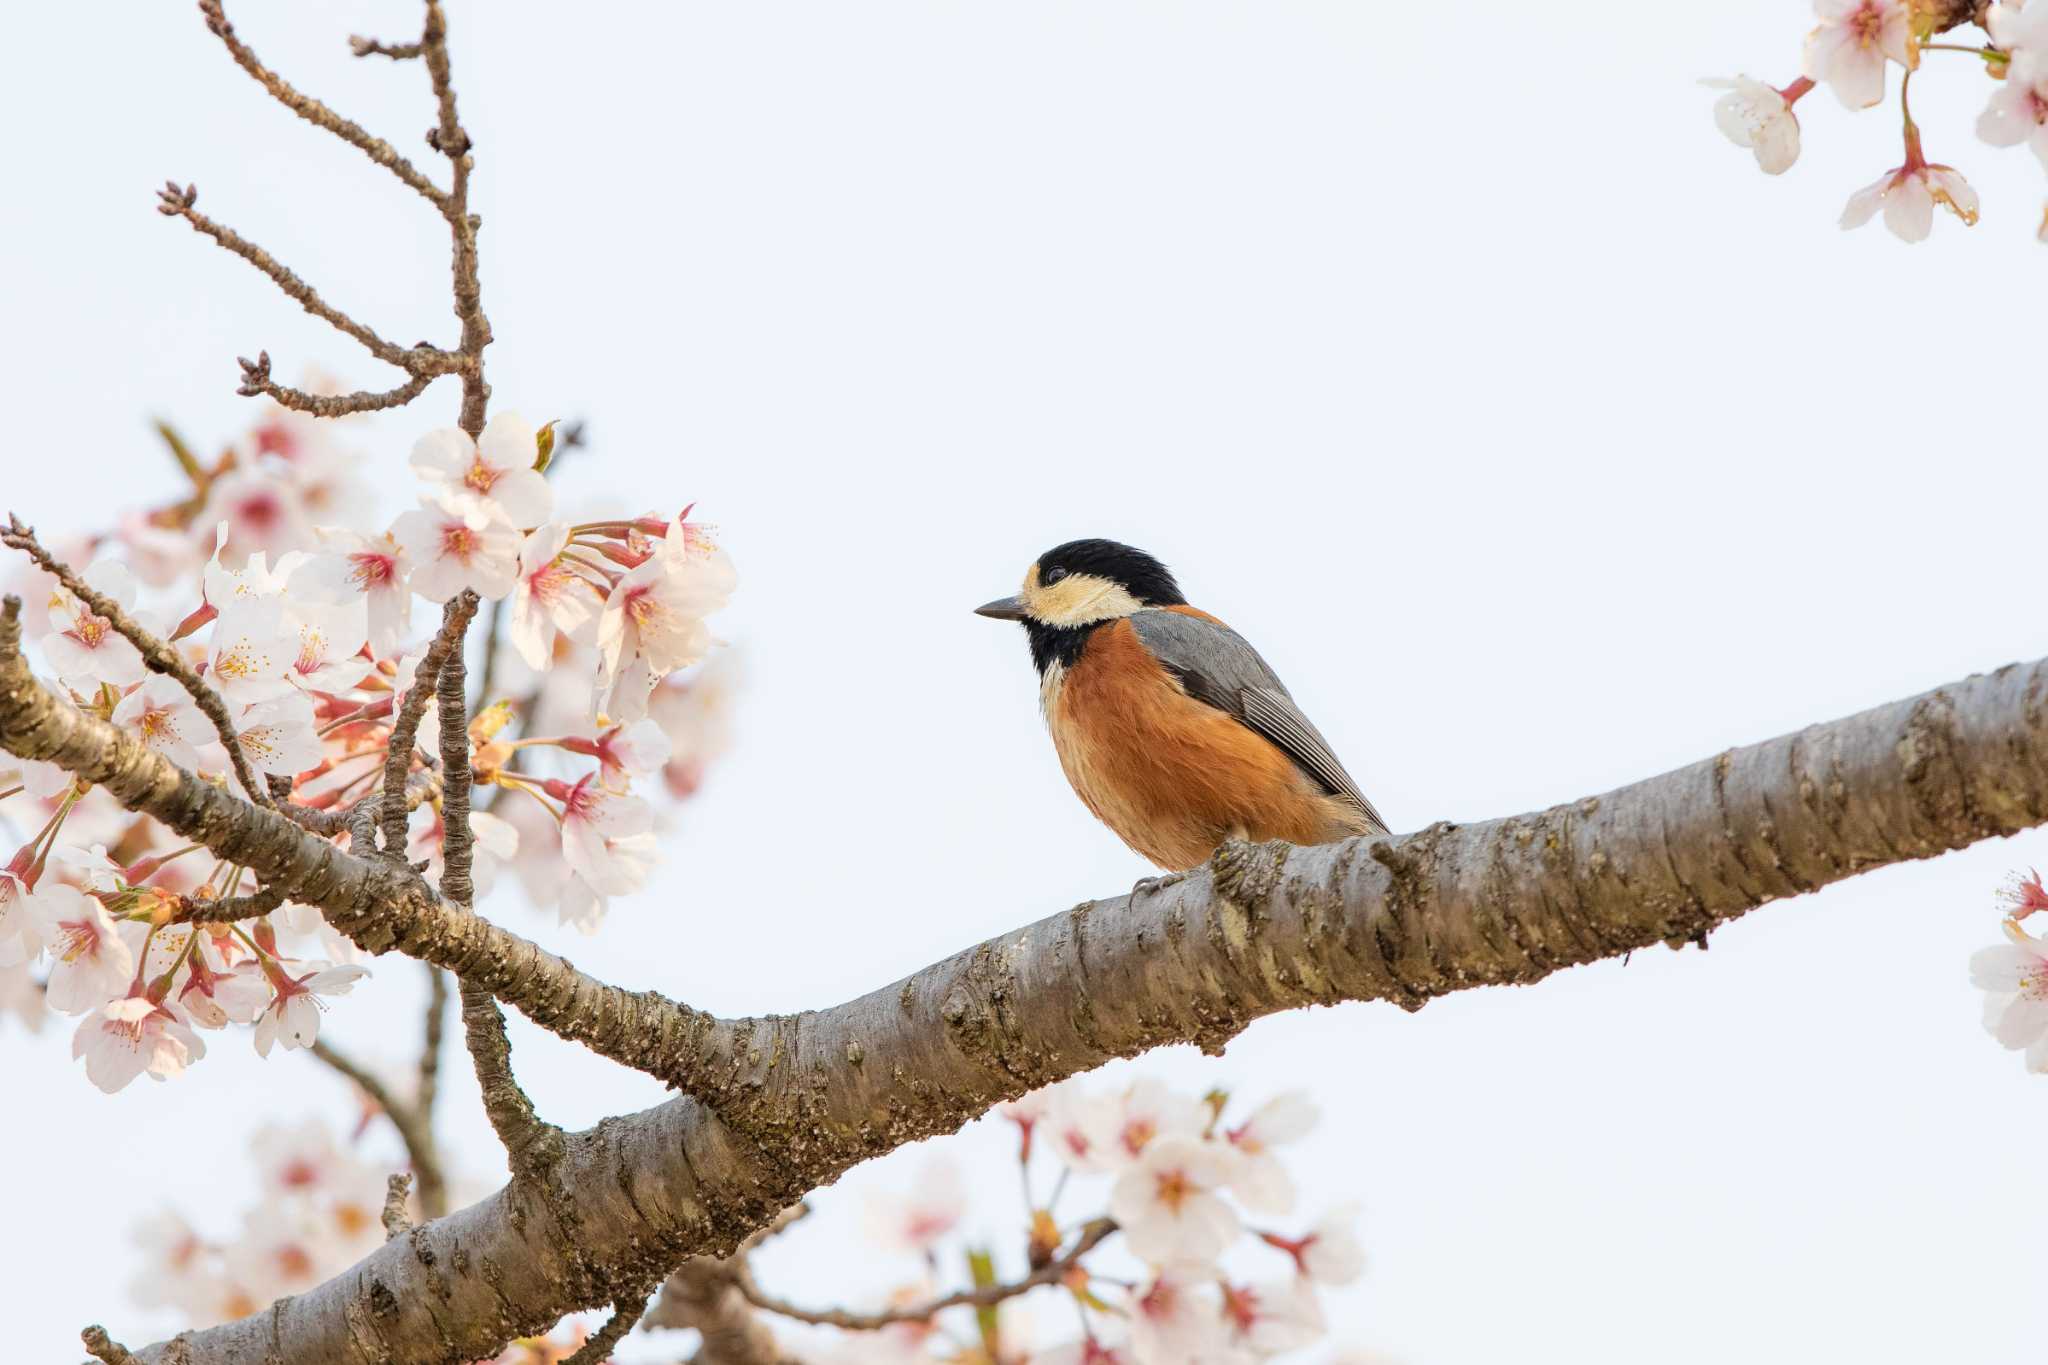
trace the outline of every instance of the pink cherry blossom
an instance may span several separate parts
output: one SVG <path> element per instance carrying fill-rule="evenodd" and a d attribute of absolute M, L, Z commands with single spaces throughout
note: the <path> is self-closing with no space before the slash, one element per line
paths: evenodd
<path fill-rule="evenodd" d="M 1803 75 L 1828 85 L 1844 106 L 1853 109 L 1871 107 L 1884 99 L 1886 62 L 1891 61 L 1909 69 L 1917 63 L 1912 41 L 1910 0 L 1815 0 L 1814 9 L 1821 21 L 1807 39 L 1804 54 Z"/>
<path fill-rule="evenodd" d="M 38 888 L 32 902 L 41 920 L 41 934 L 53 958 L 47 989 L 50 1007 L 64 1013 L 81 1013 L 125 993 L 135 966 L 134 954 L 99 901 L 72 887 L 46 881 Z"/>
<path fill-rule="evenodd" d="M 37 957 L 43 950 L 47 926 L 28 886 L 22 876 L 11 870 L 0 870 L 0 967 L 16 966 Z"/>
<path fill-rule="evenodd" d="M 485 811 L 472 811 L 470 825 L 474 840 L 472 850 L 472 876 L 475 899 L 482 900 L 495 886 L 498 868 L 518 855 L 520 836 L 518 829 L 505 819 Z M 409 831 L 407 855 L 412 862 L 427 862 L 426 876 L 437 883 L 444 870 L 445 826 L 439 811 L 431 805 L 423 805 L 412 814 Z"/>
<path fill-rule="evenodd" d="M 2028 145 L 2044 166 L 2048 168 L 2048 60 L 2027 52 L 2010 60 L 2005 80 L 1996 83 L 1988 104 L 1977 122 L 1979 136 L 1986 142 L 1996 146 Z"/>
<path fill-rule="evenodd" d="M 2029 6 L 2022 0 L 2001 0 L 1987 9 L 1982 21 L 1994 44 L 2015 56 L 2048 50 L 2048 10 L 2038 4 Z"/>
<path fill-rule="evenodd" d="M 1217 1360 L 1224 1352 L 1224 1326 L 1216 1296 L 1206 1288 L 1204 1281 L 1180 1268 L 1163 1269 L 1143 1290 L 1132 1295 L 1129 1318 L 1132 1350 L 1139 1365 L 1166 1365 L 1170 1362 L 1205 1362 Z"/>
<path fill-rule="evenodd" d="M 1353 1227 L 1356 1217 L 1356 1206 L 1347 1205 L 1333 1210 L 1301 1237 L 1291 1239 L 1275 1234 L 1262 1234 L 1262 1240 L 1286 1253 L 1294 1260 L 1299 1274 L 1316 1283 L 1337 1286 L 1352 1283 L 1363 1273 L 1366 1256 Z"/>
<path fill-rule="evenodd" d="M 313 526 L 295 488 L 286 480 L 263 470 L 243 468 L 231 470 L 212 483 L 201 523 L 223 522 L 227 527 L 225 547 L 230 557 L 239 558 L 257 553 L 272 555 L 302 547 L 312 540 Z"/>
<path fill-rule="evenodd" d="M 560 832 L 564 859 L 574 876 L 563 898 L 563 920 L 587 931 L 594 929 L 610 897 L 639 891 L 653 868 L 653 810 L 640 798 L 608 791 L 589 774 L 572 785 L 550 779 L 545 790 L 565 804 Z"/>
<path fill-rule="evenodd" d="M 357 965 L 328 966 L 315 963 L 313 969 L 295 977 L 279 967 L 268 973 L 275 994 L 256 1020 L 253 1039 L 257 1054 L 267 1057 L 274 1044 L 289 1050 L 310 1047 L 318 1036 L 321 1012 L 326 1008 L 323 997 L 349 993 L 356 981 L 368 975 L 367 969 Z"/>
<path fill-rule="evenodd" d="M 1296 1278 L 1269 1284 L 1241 1286 L 1223 1285 L 1223 1311 L 1231 1342 L 1262 1358 L 1300 1349 L 1316 1342 L 1327 1332 L 1326 1320 L 1312 1288 L 1305 1279 Z"/>
<path fill-rule="evenodd" d="M 2032 937 L 2008 919 L 2004 927 L 2009 942 L 1980 950 L 1969 961 L 1973 984 L 1988 992 L 1983 1019 L 1988 1030 L 2009 1050 L 2025 1050 L 2028 1070 L 2048 1073 L 2048 942 Z"/>
<path fill-rule="evenodd" d="M 273 568 L 266 552 L 260 551 L 248 555 L 237 568 L 230 568 L 225 561 L 230 532 L 228 522 L 216 524 L 214 551 L 202 574 L 202 596 L 215 610 L 223 610 L 236 600 L 253 597 L 275 597 L 284 592 L 291 578 L 307 557 L 303 552 L 291 551 L 281 555 Z"/>
<path fill-rule="evenodd" d="M 361 598 L 338 604 L 295 602 L 288 608 L 285 620 L 286 631 L 296 633 L 297 649 L 286 667 L 287 680 L 306 691 L 333 693 L 346 691 L 358 685 L 375 665 L 360 654 L 368 639 L 368 602 Z"/>
<path fill-rule="evenodd" d="M 2030 869 L 2023 877 L 2015 871 L 1998 893 L 1999 900 L 2006 905 L 2008 914 L 2014 919 L 2024 919 L 2036 912 L 2048 909 L 2048 888 L 2045 888 L 2037 871 Z"/>
<path fill-rule="evenodd" d="M 503 520 L 516 528 L 538 527 L 552 514 L 553 494 L 544 477 L 532 468 L 538 453 L 535 429 L 515 413 L 503 412 L 492 418 L 477 441 L 455 427 L 431 431 L 416 444 L 410 460 L 414 470 L 434 484 L 450 507 L 483 509 L 490 518 Z"/>
<path fill-rule="evenodd" d="M 1209 1113 L 1198 1100 L 1175 1091 L 1157 1079 L 1145 1078 L 1138 1080 L 1111 1101 L 1110 1127 L 1116 1162 L 1138 1159 L 1155 1139 L 1170 1136 L 1193 1137 L 1203 1133 Z"/>
<path fill-rule="evenodd" d="M 444 602 L 470 588 L 486 599 L 501 599 L 511 591 L 517 579 L 520 534 L 509 523 L 428 503 L 398 517 L 391 531 L 413 566 L 410 581 L 411 590 L 430 601 Z"/>
<path fill-rule="evenodd" d="M 526 536 L 520 550 L 519 577 L 511 598 L 510 639 L 528 666 L 540 671 L 550 664 L 558 634 L 587 643 L 602 600 L 602 590 L 586 576 L 570 567 L 563 554 L 569 539 L 568 529 L 558 522 L 542 525 Z"/>
<path fill-rule="evenodd" d="M 177 1075 L 206 1052 L 202 1041 L 169 1010 L 138 994 L 100 1004 L 82 1019 L 73 1037 L 73 1059 L 84 1059 L 88 1079 L 103 1092 L 115 1093 L 145 1072 L 158 1082 Z"/>
<path fill-rule="evenodd" d="M 233 707 L 290 696 L 293 689 L 287 673 L 297 652 L 296 633 L 286 619 L 283 602 L 275 596 L 250 596 L 223 607 L 213 629 L 207 678 Z"/>
<path fill-rule="evenodd" d="M 1212 1263 L 1239 1234 L 1238 1216 L 1216 1192 L 1230 1177 L 1234 1164 L 1227 1150 L 1193 1137 L 1172 1136 L 1149 1141 L 1142 1157 L 1119 1176 L 1111 1189 L 1109 1206 L 1133 1254 L 1155 1265 Z"/>

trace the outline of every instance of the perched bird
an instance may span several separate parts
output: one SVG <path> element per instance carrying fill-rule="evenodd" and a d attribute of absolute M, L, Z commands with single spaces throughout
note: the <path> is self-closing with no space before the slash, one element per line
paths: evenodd
<path fill-rule="evenodd" d="M 1041 704 L 1066 777 L 1088 808 L 1135 851 L 1173 873 L 1199 866 L 1228 838 L 1313 845 L 1388 829 L 1260 654 L 1220 620 L 1188 604 L 1169 570 L 1151 555 L 1114 541 L 1086 538 L 1057 546 L 1029 567 L 1019 594 L 977 607 L 979 616 L 1022 622 L 1041 681 Z"/>

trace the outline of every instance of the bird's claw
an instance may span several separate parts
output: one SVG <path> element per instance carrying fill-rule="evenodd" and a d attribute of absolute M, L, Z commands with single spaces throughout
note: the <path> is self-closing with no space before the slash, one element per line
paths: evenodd
<path fill-rule="evenodd" d="M 1185 880 L 1188 874 L 1184 872 L 1171 872 L 1158 876 L 1141 878 L 1133 886 L 1130 896 L 1133 901 L 1156 892 Z"/>

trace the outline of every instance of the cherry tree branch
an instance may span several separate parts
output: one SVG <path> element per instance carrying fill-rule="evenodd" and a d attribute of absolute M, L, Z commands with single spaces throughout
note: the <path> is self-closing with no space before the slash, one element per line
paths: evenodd
<path fill-rule="evenodd" d="M 1922 858 L 2048 822 L 2048 660 L 2017 666 L 1713 758 L 1597 797 L 1518 816 L 1317 847 L 1225 845 L 1207 868 L 1152 894 L 1087 903 L 959 953 L 885 989 L 824 1011 L 721 1021 L 654 994 L 612 988 L 438 896 L 405 866 L 348 854 L 285 819 L 185 774 L 104 721 L 73 709 L 35 683 L 19 651 L 18 603 L 0 610 L 0 749 L 60 765 L 268 881 L 287 880 L 337 928 L 373 953 L 397 949 L 453 969 L 559 1034 L 674 1081 L 683 1098 L 570 1135 L 548 1182 L 515 1181 L 490 1199 L 414 1230 L 326 1285 L 281 1303 L 269 1317 L 186 1336 L 206 1361 L 262 1362 L 280 1341 L 286 1357 L 424 1362 L 476 1357 L 703 1255 L 724 1256 L 781 1210 L 862 1160 L 959 1127 L 996 1103 L 1116 1058 L 1174 1042 L 1216 1050 L 1256 1018 L 1282 1009 L 1374 998 L 1412 1009 L 1455 989 L 1534 982 L 1558 969 L 1701 933 L 1757 907 L 1893 863 Z M 144 1361 L 176 1360 L 153 1346 Z"/>

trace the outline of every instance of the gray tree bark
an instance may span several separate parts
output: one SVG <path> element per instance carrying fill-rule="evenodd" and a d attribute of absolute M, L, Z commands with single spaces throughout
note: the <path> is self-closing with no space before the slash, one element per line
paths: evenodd
<path fill-rule="evenodd" d="M 1388 1000 L 1410 1011 L 1451 990 L 1537 981 L 1558 969 L 1705 932 L 1754 908 L 1893 863 L 1927 857 L 2048 821 L 2048 660 L 2010 667 L 1542 812 L 1313 848 L 1227 844 L 1204 870 L 1153 894 L 1088 902 L 957 954 L 872 994 L 820 1012 L 721 1020 L 658 995 L 613 988 L 437 894 L 401 865 L 347 854 L 277 811 L 248 804 L 168 764 L 116 729 L 47 693 L 27 670 L 12 601 L 0 618 L 0 746 L 21 757 L 54 761 L 314 906 L 366 950 L 403 952 L 447 968 L 559 1034 L 672 1082 L 681 1097 L 563 1138 L 545 1173 L 395 1239 L 334 1280 L 258 1315 L 136 1351 L 149 1365 L 267 1365 L 271 1362 L 426 1365 L 488 1357 L 509 1340 L 653 1283 L 694 1257 L 723 1257 L 799 1198 L 867 1158 L 961 1126 L 996 1103 L 1116 1058 L 1184 1041 L 1215 1051 L 1256 1018 L 1281 1010 L 1352 1000 Z"/>

